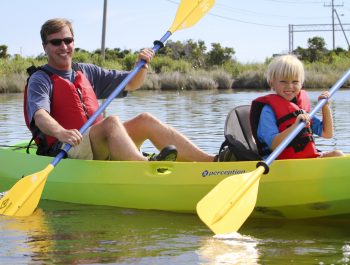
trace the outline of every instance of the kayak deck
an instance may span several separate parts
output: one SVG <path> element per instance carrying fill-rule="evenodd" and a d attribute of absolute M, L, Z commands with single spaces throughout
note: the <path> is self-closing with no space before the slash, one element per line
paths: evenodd
<path fill-rule="evenodd" d="M 194 213 L 197 202 L 217 184 L 225 178 L 229 176 L 252 171 L 256 169 L 256 161 L 228 162 L 215 162 L 211 163 L 197 162 L 178 162 L 160 161 L 150 162 L 128 161 L 100 161 L 64 159 L 57 166 L 48 177 L 42 197 L 44 199 L 66 202 L 85 204 L 114 206 L 118 207 Z M 256 207 L 253 213 L 253 217 L 294 219 L 350 214 L 350 187 L 349 166 L 350 156 L 343 157 L 316 159 L 279 160 L 272 163 L 269 174 L 261 176 Z M 11 148 L 7 149 L 1 148 L 0 153 L 0 191 L 11 188 L 21 177 L 41 170 L 49 164 L 53 158 L 26 154 L 23 149 L 15 150 Z"/>

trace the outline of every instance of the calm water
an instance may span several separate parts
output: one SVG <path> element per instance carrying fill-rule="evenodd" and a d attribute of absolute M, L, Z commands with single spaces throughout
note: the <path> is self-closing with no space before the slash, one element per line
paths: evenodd
<path fill-rule="evenodd" d="M 237 234 L 221 238 L 213 237 L 212 233 L 203 225 L 196 215 L 79 205 L 42 201 L 37 212 L 30 217 L 18 218 L 0 217 L 0 264 L 228 264 L 350 264 L 350 217 L 344 217 L 296 221 L 248 220 Z M 150 92 L 138 91 L 124 99 L 115 100 L 108 108 L 107 114 L 117 114 L 124 120 L 144 111 L 151 112 L 165 122 L 180 130 L 204 150 L 215 154 L 223 140 L 223 129 L 227 113 L 234 106 L 245 104 L 264 92 L 234 92 L 230 91 L 214 92 Z M 30 138 L 23 121 L 21 95 L 0 95 L 0 145 L 8 145 Z M 336 131 L 334 139 L 328 141 L 317 139 L 318 146 L 324 150 L 338 148 L 350 153 L 350 146 L 347 135 L 350 128 L 350 93 L 346 91 L 337 91 L 332 105 Z M 313 91 L 309 93 L 314 104 L 321 91 Z M 155 151 L 150 144 L 146 142 L 143 151 Z"/>

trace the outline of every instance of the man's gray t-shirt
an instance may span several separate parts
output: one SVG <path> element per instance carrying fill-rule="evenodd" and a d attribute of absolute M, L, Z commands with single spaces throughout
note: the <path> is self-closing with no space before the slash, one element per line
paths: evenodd
<path fill-rule="evenodd" d="M 50 108 L 53 85 L 49 76 L 44 71 L 40 70 L 34 73 L 30 78 L 28 82 L 27 97 L 27 110 L 29 121 L 32 121 L 35 113 L 38 109 L 43 109 L 50 113 Z M 111 70 L 107 70 L 92 64 L 78 63 L 79 68 L 90 82 L 97 97 L 99 99 L 107 98 L 129 73 L 125 71 Z M 75 80 L 76 72 L 72 70 L 68 71 L 59 71 L 47 65 L 43 68 L 72 82 Z M 122 97 L 126 95 L 126 91 L 122 91 L 117 97 Z"/>

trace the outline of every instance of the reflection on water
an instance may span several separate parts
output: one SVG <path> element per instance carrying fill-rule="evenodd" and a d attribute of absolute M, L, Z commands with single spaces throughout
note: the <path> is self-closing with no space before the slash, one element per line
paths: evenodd
<path fill-rule="evenodd" d="M 284 264 L 288 263 L 301 264 L 349 264 L 349 255 L 348 248 L 350 233 L 349 227 L 350 223 L 350 215 L 331 218 L 321 218 L 305 220 L 296 220 L 292 221 L 278 220 L 271 221 L 265 220 L 249 220 L 240 232 L 244 234 L 254 234 L 254 236 L 259 238 L 259 242 L 258 246 L 259 252 L 259 260 L 264 261 L 263 264 Z"/>
<path fill-rule="evenodd" d="M 350 247 L 349 242 L 350 232 L 349 228 L 350 222 L 350 216 L 343 216 L 335 218 L 325 218 L 305 220 L 291 220 L 287 221 L 283 220 L 269 220 L 249 219 L 238 233 L 231 234 L 223 236 L 215 236 L 211 238 L 206 238 L 201 241 L 201 246 L 198 251 L 201 262 L 200 264 L 219 264 L 246 265 L 267 264 L 271 265 L 290 264 L 318 264 L 322 265 L 329 264 L 350 264 Z"/>
<path fill-rule="evenodd" d="M 4 257 L 8 257 L 10 264 L 37 264 L 33 262 L 49 260 L 56 264 L 167 264 L 170 260 L 170 264 L 197 264 L 198 258 L 194 251 L 197 247 L 198 238 L 203 234 L 203 227 L 199 220 L 193 215 L 152 211 L 148 211 L 79 205 L 42 201 L 39 207 L 45 209 L 45 222 L 40 229 L 39 222 L 35 228 L 22 228 L 20 223 L 11 224 L 2 226 L 2 239 L 7 236 L 6 245 L 0 245 L 0 261 L 1 265 Z M 0 223 L 8 224 L 6 219 L 0 219 Z M 14 257 L 18 257 L 21 262 L 15 263 Z M 44 262 L 39 264 L 53 264 Z M 12 249 L 11 253 L 7 249 Z"/>
<path fill-rule="evenodd" d="M 349 217 L 304 221 L 248 220 L 238 233 L 224 237 L 212 237 L 212 234 L 195 215 L 80 205 L 42 201 L 39 210 L 32 216 L 24 218 L 11 218 L 0 215 L 0 264 L 168 264 L 200 264 L 204 265 L 225 264 L 350 264 L 350 240 Z M 107 114 L 118 114 L 124 121 L 141 112 L 147 111 L 181 131 L 198 145 L 209 152 L 216 153 L 223 140 L 223 129 L 227 113 L 235 106 L 250 103 L 252 99 L 266 93 L 260 92 L 208 91 L 194 92 L 187 91 L 177 92 L 163 92 L 137 91 L 126 98 L 113 101 L 107 110 Z M 29 140 L 30 136 L 24 124 L 21 95 L 0 95 L 0 145 L 13 144 L 21 140 Z M 335 94 L 332 106 L 335 123 L 335 138 L 330 140 L 317 139 L 318 146 L 323 150 L 337 148 L 350 152 L 348 133 L 350 126 L 349 108 L 350 92 L 343 90 Z M 309 93 L 313 104 L 315 104 L 320 91 L 313 91 Z M 153 149 L 150 143 L 146 143 L 144 149 Z"/>
<path fill-rule="evenodd" d="M 258 248 L 259 240 L 254 238 L 254 237 L 242 235 L 238 233 L 232 234 L 215 236 L 211 238 L 206 238 L 203 242 L 203 244 L 199 250 L 200 256 L 203 260 L 203 264 L 224 264 L 239 265 L 243 264 L 248 265 L 255 265 L 259 264 L 259 255 Z"/>
<path fill-rule="evenodd" d="M 51 240 L 51 236 L 46 223 L 45 214 L 42 209 L 37 209 L 30 217 L 18 217 L 14 218 L 10 217 L 2 216 L 0 220 L 0 236 L 1 240 L 0 245 L 0 250 L 1 264 L 31 264 L 32 261 L 48 262 L 50 260 L 48 253 L 53 249 L 53 241 Z"/>
<path fill-rule="evenodd" d="M 245 265 L 270 264 L 274 265 L 289 264 L 349 264 L 350 250 L 349 235 L 349 216 L 329 219 L 319 219 L 295 221 L 249 219 L 238 233 L 221 236 L 213 236 L 195 215 L 153 211 L 149 211 L 42 201 L 39 206 L 43 211 L 36 212 L 30 217 L 15 219 L 7 217 L 0 217 L 0 264 L 7 264 L 158 264 Z"/>

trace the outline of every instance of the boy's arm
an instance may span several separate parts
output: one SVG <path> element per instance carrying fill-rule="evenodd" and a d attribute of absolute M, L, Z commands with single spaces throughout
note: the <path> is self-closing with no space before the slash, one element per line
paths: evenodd
<path fill-rule="evenodd" d="M 282 132 L 276 135 L 272 142 L 271 149 L 273 150 L 278 147 L 281 142 L 293 131 L 300 122 L 300 121 L 304 121 L 305 123 L 305 127 L 309 127 L 311 125 L 310 121 L 310 117 L 308 113 L 304 112 L 304 113 L 298 115 L 296 121 L 289 127 Z"/>
<path fill-rule="evenodd" d="M 296 127 L 298 123 L 294 123 L 294 124 L 282 132 L 281 132 L 275 136 L 275 138 L 273 139 L 271 147 L 272 151 L 276 149 L 275 148 L 279 146 L 279 145 L 292 131 Z"/>
<path fill-rule="evenodd" d="M 332 113 L 328 103 L 322 107 L 322 121 L 323 123 L 322 134 L 321 136 L 325 138 L 332 138 L 333 136 L 333 122 Z"/>
<path fill-rule="evenodd" d="M 322 134 L 321 136 L 325 138 L 332 138 L 333 136 L 333 120 L 331 110 L 329 104 L 330 104 L 328 100 L 327 102 L 322 108 L 322 119 L 323 125 L 322 130 Z M 327 99 L 329 98 L 329 92 L 324 90 L 318 98 L 318 100 Z"/>

